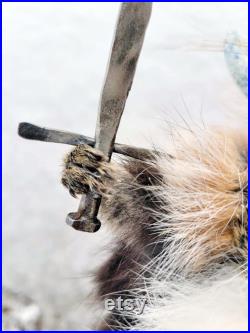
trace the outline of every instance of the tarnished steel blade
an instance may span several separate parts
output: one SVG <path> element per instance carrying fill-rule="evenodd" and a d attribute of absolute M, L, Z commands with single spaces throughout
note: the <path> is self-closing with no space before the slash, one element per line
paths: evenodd
<path fill-rule="evenodd" d="M 150 16 L 152 7 L 152 3 L 122 3 L 114 40 L 110 57 L 110 60 L 105 82 L 102 93 L 100 108 L 97 120 L 95 137 L 96 147 L 109 157 L 111 156 L 113 146 L 117 131 L 129 91 L 131 87 L 136 67 L 137 62 L 143 42 L 146 29 Z"/>

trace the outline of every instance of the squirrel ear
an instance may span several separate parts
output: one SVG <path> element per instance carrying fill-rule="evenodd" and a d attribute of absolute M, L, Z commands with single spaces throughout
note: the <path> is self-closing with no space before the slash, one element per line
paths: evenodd
<path fill-rule="evenodd" d="M 241 40 L 239 36 L 236 32 L 231 32 L 227 37 L 225 41 L 224 48 L 224 56 L 230 72 L 238 85 L 247 98 L 248 96 L 248 64 L 247 57 L 248 59 L 247 48 L 247 43 Z"/>

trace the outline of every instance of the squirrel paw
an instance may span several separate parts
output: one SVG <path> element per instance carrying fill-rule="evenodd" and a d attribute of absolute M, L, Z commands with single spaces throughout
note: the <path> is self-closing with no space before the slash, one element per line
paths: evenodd
<path fill-rule="evenodd" d="M 107 158 L 98 150 L 87 145 L 83 144 L 76 147 L 65 157 L 64 162 L 64 167 L 61 180 L 62 184 L 68 189 L 70 194 L 75 197 L 79 194 L 83 194 L 89 191 L 93 191 L 100 194 L 104 195 L 108 192 L 105 184 L 108 179 L 111 180 L 112 178 L 112 172 L 110 163 L 108 163 Z"/>

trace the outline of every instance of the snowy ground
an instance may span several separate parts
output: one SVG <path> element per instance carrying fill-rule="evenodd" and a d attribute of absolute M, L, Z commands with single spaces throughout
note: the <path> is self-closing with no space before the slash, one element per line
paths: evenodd
<path fill-rule="evenodd" d="M 88 328 L 90 317 L 85 299 L 92 288 L 87 277 L 100 260 L 98 254 L 108 234 L 103 229 L 95 235 L 76 232 L 64 224 L 67 212 L 76 210 L 78 202 L 70 197 L 59 182 L 63 155 L 69 150 L 67 146 L 26 141 L 17 136 L 18 122 L 27 121 L 41 125 L 83 133 L 92 137 L 94 131 L 98 103 L 118 10 L 119 3 L 32 3 L 3 3 L 4 73 L 4 102 L 3 124 L 4 146 L 4 215 L 4 285 L 33 298 L 42 308 L 44 315 L 44 329 L 84 330 Z M 165 142 L 159 132 L 167 121 L 180 122 L 179 113 L 187 117 L 189 109 L 193 119 L 203 118 L 207 123 L 222 123 L 225 119 L 225 112 L 236 110 L 242 95 L 231 78 L 224 61 L 222 50 L 224 38 L 229 31 L 237 30 L 243 38 L 247 39 L 247 3 L 174 3 L 155 3 L 133 86 L 120 127 L 117 141 L 145 146 L 149 146 L 151 142 Z"/>

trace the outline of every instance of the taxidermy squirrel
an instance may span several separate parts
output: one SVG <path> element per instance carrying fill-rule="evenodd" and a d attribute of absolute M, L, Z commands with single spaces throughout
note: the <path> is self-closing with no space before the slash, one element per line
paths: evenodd
<path fill-rule="evenodd" d="M 114 309 L 106 314 L 97 327 L 103 330 L 210 330 L 241 330 L 247 328 L 247 289 L 248 211 L 248 159 L 247 134 L 243 130 L 235 131 L 220 129 L 215 130 L 204 128 L 192 132 L 189 139 L 178 136 L 174 139 L 174 148 L 172 152 L 162 151 L 148 156 L 143 160 L 128 158 L 109 163 L 100 151 L 85 145 L 79 145 L 66 156 L 62 178 L 62 182 L 74 197 L 92 190 L 103 195 L 101 207 L 101 219 L 112 228 L 112 232 L 116 235 L 116 243 L 112 254 L 96 274 L 97 296 L 102 303 L 107 297 L 116 301 L 120 295 L 124 298 L 147 299 L 143 313 L 125 312 Z"/>
<path fill-rule="evenodd" d="M 96 277 L 99 298 L 103 300 L 107 294 L 115 299 L 119 296 L 147 297 L 154 292 L 153 283 L 167 284 L 163 294 L 158 290 L 152 296 L 156 306 L 172 297 L 179 284 L 200 283 L 195 280 L 207 281 L 227 267 L 236 270 L 239 279 L 246 269 L 247 253 L 248 202 L 247 197 L 248 188 L 247 177 L 247 137 L 240 133 L 213 132 L 208 130 L 188 141 L 176 142 L 174 156 L 169 156 L 167 152 L 162 152 L 143 161 L 129 158 L 120 162 L 108 162 L 99 151 L 86 145 L 78 145 L 65 159 L 65 166 L 62 177 L 62 182 L 73 196 L 85 193 L 89 190 L 102 194 L 103 198 L 101 209 L 102 220 L 111 225 L 117 236 L 117 244 L 110 259 L 101 267 Z M 140 327 L 140 318 L 133 316 L 125 317 L 116 311 L 106 318 L 101 328 L 106 329 Z M 144 322 L 145 329 L 151 328 L 150 323 Z"/>

